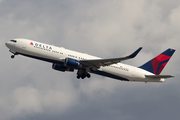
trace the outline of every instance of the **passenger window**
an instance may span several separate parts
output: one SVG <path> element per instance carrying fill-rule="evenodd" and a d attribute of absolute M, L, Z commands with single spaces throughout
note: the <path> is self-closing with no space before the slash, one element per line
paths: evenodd
<path fill-rule="evenodd" d="M 14 40 L 10 40 L 11 42 L 15 42 L 16 43 L 18 41 Z"/>

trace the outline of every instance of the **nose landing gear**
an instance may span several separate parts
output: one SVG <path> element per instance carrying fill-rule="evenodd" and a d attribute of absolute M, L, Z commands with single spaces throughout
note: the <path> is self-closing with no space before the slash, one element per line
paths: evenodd
<path fill-rule="evenodd" d="M 12 55 L 11 58 L 13 59 L 15 56 L 16 55 Z"/>
<path fill-rule="evenodd" d="M 17 54 L 18 56 L 18 53 L 14 53 L 14 55 L 11 55 L 11 58 L 14 59 Z"/>
<path fill-rule="evenodd" d="M 12 60 L 15 56 L 16 55 L 17 55 L 19 54 L 12 50 L 9 50 L 10 52 L 14 54 L 15 55 L 11 55 Z"/>

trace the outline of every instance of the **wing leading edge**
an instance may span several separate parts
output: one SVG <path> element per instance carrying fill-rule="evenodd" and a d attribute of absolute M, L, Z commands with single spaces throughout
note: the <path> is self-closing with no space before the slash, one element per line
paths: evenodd
<path fill-rule="evenodd" d="M 139 53 L 142 48 L 141 46 L 139 49 L 138 49 L 130 55 L 125 57 L 119 58 L 104 59 L 100 59 L 90 60 L 84 60 L 78 61 L 85 66 L 89 67 L 93 67 L 98 68 L 101 66 L 109 66 L 109 65 L 118 63 L 124 60 L 132 59 L 133 58 Z"/>

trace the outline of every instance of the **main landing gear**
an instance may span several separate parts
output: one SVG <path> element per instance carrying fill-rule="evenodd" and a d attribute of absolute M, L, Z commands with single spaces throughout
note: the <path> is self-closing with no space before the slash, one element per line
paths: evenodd
<path fill-rule="evenodd" d="M 87 77 L 88 78 L 92 77 L 91 76 L 88 72 L 87 73 L 85 69 L 79 69 L 77 73 L 77 79 L 81 79 L 79 78 L 83 79 Z"/>
<path fill-rule="evenodd" d="M 77 79 L 81 79 L 79 78 L 83 79 L 87 77 L 88 78 L 92 77 L 91 76 L 88 72 L 87 74 L 77 75 Z"/>

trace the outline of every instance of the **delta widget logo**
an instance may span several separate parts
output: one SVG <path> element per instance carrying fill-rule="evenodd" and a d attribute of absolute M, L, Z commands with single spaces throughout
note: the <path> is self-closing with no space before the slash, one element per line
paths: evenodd
<path fill-rule="evenodd" d="M 30 45 L 33 45 L 33 42 L 31 42 Z"/>

